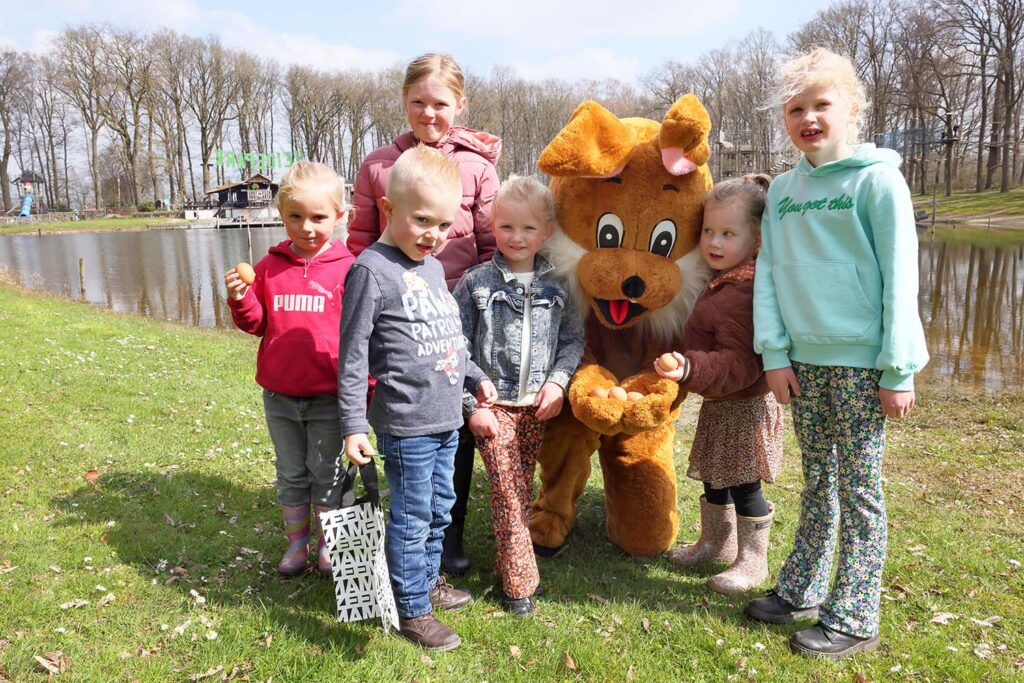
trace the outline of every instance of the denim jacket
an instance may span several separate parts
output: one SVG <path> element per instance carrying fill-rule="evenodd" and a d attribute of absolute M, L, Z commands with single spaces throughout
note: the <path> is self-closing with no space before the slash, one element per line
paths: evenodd
<path fill-rule="evenodd" d="M 460 309 L 463 333 L 467 339 L 472 359 L 495 384 L 500 400 L 513 401 L 519 397 L 523 316 L 527 295 L 531 303 L 531 352 L 527 391 L 536 393 L 546 381 L 554 382 L 565 390 L 580 361 L 584 346 L 582 322 L 574 310 L 567 284 L 553 276 L 551 263 L 539 255 L 535 256 L 535 274 L 528 293 L 511 271 L 500 253 L 495 253 L 491 261 L 468 269 L 453 292 Z M 464 397 L 464 413 L 468 415 L 474 411 L 475 399 L 467 393 Z"/>

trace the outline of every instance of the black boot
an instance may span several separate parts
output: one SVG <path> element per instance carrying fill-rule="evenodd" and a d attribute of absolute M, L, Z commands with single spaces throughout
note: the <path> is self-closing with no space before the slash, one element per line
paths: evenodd
<path fill-rule="evenodd" d="M 441 569 L 451 576 L 457 577 L 465 575 L 470 570 L 470 563 L 464 552 L 463 543 L 463 535 L 472 478 L 475 444 L 472 433 L 464 426 L 460 431 L 459 443 L 454 460 L 453 486 L 456 499 L 451 511 L 452 521 L 445 531 L 441 559 Z"/>

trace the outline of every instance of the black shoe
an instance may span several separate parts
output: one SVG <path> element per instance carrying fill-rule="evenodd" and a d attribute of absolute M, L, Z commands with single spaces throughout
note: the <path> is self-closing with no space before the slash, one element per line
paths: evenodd
<path fill-rule="evenodd" d="M 879 639 L 878 635 L 862 638 L 839 632 L 819 622 L 811 628 L 794 633 L 789 640 L 791 651 L 804 656 L 839 660 L 860 652 L 867 652 L 874 651 L 879 646 Z"/>
<path fill-rule="evenodd" d="M 513 598 L 509 597 L 502 592 L 501 595 L 501 604 L 502 608 L 518 617 L 523 618 L 530 616 L 538 608 L 533 601 L 531 596 L 520 598 Z"/>
<path fill-rule="evenodd" d="M 803 608 L 794 606 L 778 596 L 774 589 L 770 589 L 765 598 L 755 599 L 746 605 L 744 612 L 747 616 L 759 622 L 779 625 L 791 623 L 796 619 L 807 618 L 817 618 L 819 610 L 817 606 Z"/>
<path fill-rule="evenodd" d="M 444 572 L 454 577 L 464 576 L 470 569 L 470 560 L 466 557 L 463 547 L 464 518 L 453 518 L 450 524 L 446 529 L 443 541 L 441 560 L 441 567 Z"/>

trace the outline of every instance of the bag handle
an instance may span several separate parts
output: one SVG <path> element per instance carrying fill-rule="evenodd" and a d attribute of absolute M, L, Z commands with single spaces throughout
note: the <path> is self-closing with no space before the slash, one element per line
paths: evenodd
<path fill-rule="evenodd" d="M 375 507 L 380 507 L 381 494 L 379 487 L 376 464 L 372 461 L 363 465 L 351 464 L 345 472 L 341 487 L 341 508 L 350 507 L 368 502 Z M 363 496 L 357 497 L 355 491 L 355 485 L 357 472 L 366 492 Z"/>

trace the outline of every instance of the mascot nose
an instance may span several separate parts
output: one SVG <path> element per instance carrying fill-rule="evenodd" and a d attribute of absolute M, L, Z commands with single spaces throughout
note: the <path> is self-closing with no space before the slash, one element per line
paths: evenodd
<path fill-rule="evenodd" d="M 622 283 L 621 288 L 626 297 L 632 299 L 636 299 L 642 296 L 646 289 L 646 285 L 643 279 L 637 275 L 633 275 L 628 278 Z"/>

